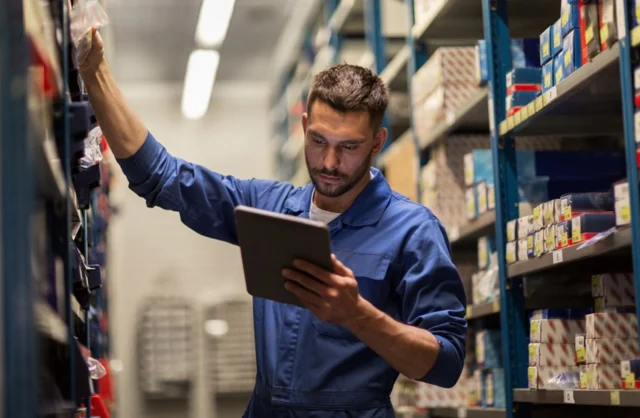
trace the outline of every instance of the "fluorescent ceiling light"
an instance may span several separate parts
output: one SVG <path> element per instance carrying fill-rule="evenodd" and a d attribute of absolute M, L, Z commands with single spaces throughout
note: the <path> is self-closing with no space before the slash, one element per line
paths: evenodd
<path fill-rule="evenodd" d="M 204 325 L 206 333 L 211 336 L 216 337 L 221 337 L 227 334 L 229 330 L 229 327 L 227 321 L 215 319 L 211 319 L 206 321 Z"/>
<path fill-rule="evenodd" d="M 202 3 L 196 30 L 195 40 L 200 47 L 215 48 L 219 48 L 222 44 L 226 35 L 234 8 L 235 0 L 202 0 Z"/>
<path fill-rule="evenodd" d="M 189 57 L 184 86 L 182 101 L 182 110 L 183 114 L 186 118 L 194 120 L 199 119 L 205 115 L 208 109 L 216 74 L 220 60 L 220 56 L 218 52 L 214 50 L 194 50 Z"/>

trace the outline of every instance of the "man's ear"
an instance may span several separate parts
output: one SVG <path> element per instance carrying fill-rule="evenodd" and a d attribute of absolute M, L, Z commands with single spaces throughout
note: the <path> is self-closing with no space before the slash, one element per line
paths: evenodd
<path fill-rule="evenodd" d="M 374 138 L 374 143 L 373 154 L 374 156 L 379 154 L 383 148 L 388 136 L 388 130 L 385 128 L 380 128 L 376 134 Z"/>
<path fill-rule="evenodd" d="M 303 113 L 301 121 L 302 123 L 303 131 L 306 137 L 307 128 L 308 124 L 308 115 L 305 111 L 305 113 Z"/>

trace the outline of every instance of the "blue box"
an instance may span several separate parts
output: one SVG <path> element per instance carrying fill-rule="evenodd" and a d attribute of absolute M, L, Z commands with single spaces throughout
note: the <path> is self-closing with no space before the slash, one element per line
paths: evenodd
<path fill-rule="evenodd" d="M 561 29 L 562 37 L 564 37 L 571 31 L 575 29 L 579 29 L 579 11 L 578 2 L 574 0 L 561 0 Z"/>
<path fill-rule="evenodd" d="M 550 61 L 553 56 L 552 54 L 551 45 L 552 38 L 553 26 L 549 26 L 540 36 L 540 60 L 541 64 L 545 64 Z"/>
<path fill-rule="evenodd" d="M 581 66 L 581 57 L 580 34 L 579 30 L 573 30 L 567 34 L 563 41 L 563 50 L 562 54 L 563 58 L 563 78 L 568 76 Z"/>
<path fill-rule="evenodd" d="M 518 188 L 520 203 L 528 203 L 532 205 L 538 205 L 553 199 L 559 198 L 566 193 L 577 192 L 605 191 L 609 189 L 614 180 L 610 178 L 597 178 L 599 177 L 581 179 L 561 180 L 550 179 L 547 177 L 543 177 L 533 180 L 523 180 L 519 181 Z"/>
<path fill-rule="evenodd" d="M 557 56 L 562 50 L 562 42 L 563 36 L 562 38 L 561 20 L 559 19 L 553 26 L 551 34 L 552 34 L 552 40 L 551 51 L 553 56 Z"/>
<path fill-rule="evenodd" d="M 490 149 L 475 149 L 464 156 L 464 162 L 465 184 L 467 186 L 471 186 L 485 180 L 487 184 L 494 184 L 492 155 Z"/>
<path fill-rule="evenodd" d="M 532 320 L 553 319 L 571 319 L 584 320 L 585 316 L 594 312 L 592 308 L 559 308 L 557 309 L 544 309 L 536 310 L 532 311 L 529 317 L 531 321 Z"/>
<path fill-rule="evenodd" d="M 478 239 L 477 249 L 478 255 L 478 266 L 481 271 L 490 267 L 491 267 L 491 254 L 497 251 L 496 240 L 495 234 L 484 236 Z"/>
<path fill-rule="evenodd" d="M 539 67 L 536 68 L 517 68 L 513 69 L 506 74 L 506 84 L 507 88 L 517 85 L 542 85 L 542 69 Z"/>
<path fill-rule="evenodd" d="M 613 212 L 615 203 L 613 193 L 611 192 L 603 192 L 599 193 L 572 193 L 561 196 L 561 205 L 563 209 L 562 217 L 563 221 L 569 220 L 573 217 L 584 213 Z"/>
<path fill-rule="evenodd" d="M 481 330 L 476 335 L 476 359 L 479 365 L 486 369 L 502 368 L 501 334 L 499 330 Z"/>
<path fill-rule="evenodd" d="M 543 78 L 542 91 L 545 92 L 554 86 L 554 59 L 550 59 L 542 68 Z"/>
<path fill-rule="evenodd" d="M 476 45 L 476 55 L 477 59 L 476 66 L 476 75 L 479 85 L 481 86 L 485 85 L 488 81 L 488 59 L 486 41 L 480 39 Z"/>
<path fill-rule="evenodd" d="M 465 190 L 465 200 L 466 216 L 468 220 L 476 219 L 479 215 L 479 208 L 477 188 L 477 184 L 473 185 Z"/>
<path fill-rule="evenodd" d="M 482 371 L 482 407 L 486 408 L 490 407 L 497 408 L 505 408 L 506 402 L 506 391 L 505 384 L 504 369 L 500 368 L 495 368 Z"/>
<path fill-rule="evenodd" d="M 564 78 L 564 72 L 563 57 L 561 53 L 553 58 L 554 76 L 554 85 L 558 85 Z"/>
<path fill-rule="evenodd" d="M 513 39 L 511 42 L 512 68 L 540 68 L 540 42 L 539 38 L 533 38 L 531 39 Z"/>
<path fill-rule="evenodd" d="M 527 105 L 536 99 L 538 92 L 534 91 L 516 91 L 506 96 L 506 107 L 507 111 L 513 108 L 522 107 Z"/>
<path fill-rule="evenodd" d="M 607 230 L 615 226 L 615 215 L 612 213 L 587 213 L 575 217 L 571 219 L 572 239 L 572 243 L 574 244 L 585 241 L 599 233 Z"/>
<path fill-rule="evenodd" d="M 625 156 L 623 152 L 571 151 L 517 151 L 516 156 L 518 179 L 532 179 L 547 176 L 553 179 L 577 179 L 587 177 L 602 177 L 623 178 L 625 174 Z"/>

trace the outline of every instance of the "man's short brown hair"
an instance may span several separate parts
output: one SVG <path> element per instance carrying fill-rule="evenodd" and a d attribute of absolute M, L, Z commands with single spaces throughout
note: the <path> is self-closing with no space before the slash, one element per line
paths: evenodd
<path fill-rule="evenodd" d="M 310 114 L 313 103 L 318 100 L 325 103 L 338 112 L 359 112 L 364 111 L 368 112 L 373 126 L 376 130 L 381 127 L 384 114 L 388 105 L 389 95 L 388 90 L 381 79 L 370 70 L 359 66 L 344 64 L 340 64 L 331 67 L 321 72 L 314 77 L 308 97 L 307 110 Z"/>

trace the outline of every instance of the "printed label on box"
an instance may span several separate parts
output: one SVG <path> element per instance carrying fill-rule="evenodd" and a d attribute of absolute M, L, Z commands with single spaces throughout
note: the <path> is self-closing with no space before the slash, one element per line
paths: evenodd
<path fill-rule="evenodd" d="M 581 231 L 581 221 L 580 216 L 577 216 L 571 220 L 572 224 L 572 243 L 575 244 L 581 241 L 582 236 Z"/>
<path fill-rule="evenodd" d="M 629 186 L 627 182 L 622 182 L 614 185 L 614 191 L 615 207 L 614 209 L 616 217 L 616 226 L 620 226 L 629 224 L 631 220 L 630 209 L 630 203 Z"/>

